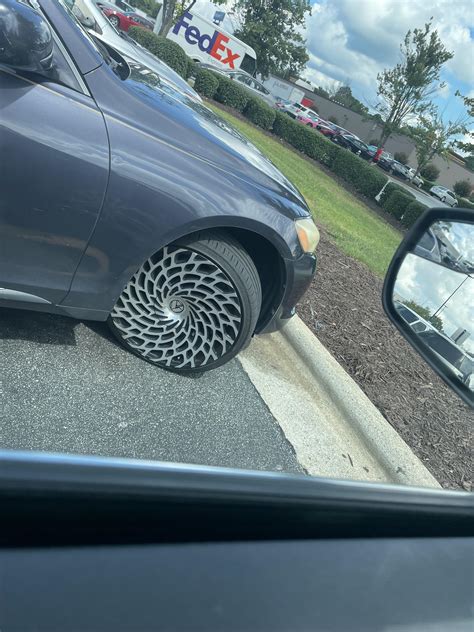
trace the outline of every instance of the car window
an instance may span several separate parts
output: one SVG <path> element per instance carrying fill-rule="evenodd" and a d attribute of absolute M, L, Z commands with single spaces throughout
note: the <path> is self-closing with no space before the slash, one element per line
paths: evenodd
<path fill-rule="evenodd" d="M 430 231 L 426 231 L 419 241 L 419 245 L 425 249 L 430 250 L 434 247 L 435 243 L 435 239 L 433 235 Z"/>
<path fill-rule="evenodd" d="M 400 306 L 399 305 L 398 310 L 403 317 L 408 323 L 412 323 L 418 320 L 419 320 L 418 316 L 405 307 L 404 306 Z"/>
<path fill-rule="evenodd" d="M 460 366 L 464 356 L 461 350 L 437 332 L 423 332 L 422 337 L 432 349 L 438 353 L 451 364 L 456 367 Z"/>

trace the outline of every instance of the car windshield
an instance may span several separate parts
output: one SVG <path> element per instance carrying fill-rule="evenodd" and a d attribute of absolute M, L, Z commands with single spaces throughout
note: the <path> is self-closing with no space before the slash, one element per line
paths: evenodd
<path fill-rule="evenodd" d="M 468 233 L 456 228 L 456 217 L 472 222 L 474 182 L 468 137 L 456 132 L 445 139 L 447 121 L 463 121 L 470 111 L 469 54 L 473 35 L 467 11 L 446 11 L 443 3 L 385 1 L 268 3 L 229 1 L 216 8 L 212 3 L 102 2 L 95 0 L 3 0 L 9 11 L 0 16 L 1 169 L 0 226 L 0 350 L 2 366 L 0 445 L 4 449 L 185 464 L 394 485 L 471 490 L 472 412 L 451 386 L 456 375 L 465 390 L 474 382 L 474 250 Z M 421 84 L 405 104 L 399 90 L 411 85 L 413 67 Z M 388 277 L 402 260 L 408 266 L 399 283 Z M 387 318 L 388 300 L 382 292 L 393 286 L 393 313 Z M 410 336 L 422 335 L 426 353 L 418 353 Z M 425 213 L 434 207 L 436 224 L 424 223 Z M 445 382 L 425 358 L 443 367 Z M 436 41 L 435 57 L 425 54 L 430 41 Z M 11 24 L 26 24 L 21 34 Z"/>

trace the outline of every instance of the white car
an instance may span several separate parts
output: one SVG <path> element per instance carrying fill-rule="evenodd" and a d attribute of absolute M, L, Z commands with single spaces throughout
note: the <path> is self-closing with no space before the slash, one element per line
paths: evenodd
<path fill-rule="evenodd" d="M 423 184 L 423 180 L 418 174 L 415 178 L 415 173 L 416 173 L 415 169 L 411 168 L 412 167 L 407 167 L 407 176 L 409 181 L 413 184 L 419 188 L 421 188 Z"/>
<path fill-rule="evenodd" d="M 456 207 L 458 204 L 456 196 L 454 192 L 442 186 L 435 185 L 429 190 L 430 194 L 438 198 L 442 202 L 446 204 L 451 207 Z"/>
<path fill-rule="evenodd" d="M 201 98 L 182 77 L 162 61 L 132 39 L 127 34 L 117 31 L 103 13 L 94 0 L 64 0 L 67 6 L 79 21 L 92 35 L 111 47 L 124 57 L 127 62 L 133 61 L 156 73 L 164 81 L 170 83 L 178 90 L 197 101 L 201 103 Z"/>
<path fill-rule="evenodd" d="M 255 96 L 259 97 L 267 103 L 271 107 L 275 107 L 277 100 L 261 82 L 257 80 L 249 74 L 242 70 L 236 70 L 234 71 L 229 71 L 225 73 L 230 79 L 238 82 Z"/>

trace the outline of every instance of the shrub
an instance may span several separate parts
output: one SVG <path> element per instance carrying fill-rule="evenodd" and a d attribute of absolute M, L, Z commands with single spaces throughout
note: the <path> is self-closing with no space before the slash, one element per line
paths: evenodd
<path fill-rule="evenodd" d="M 187 57 L 186 78 L 187 79 L 188 79 L 193 76 L 195 76 L 197 69 L 197 65 L 195 61 L 191 58 Z"/>
<path fill-rule="evenodd" d="M 277 111 L 273 125 L 273 133 L 285 141 L 290 142 L 290 138 L 292 133 L 293 128 L 295 128 L 299 124 L 294 121 L 291 117 L 284 113 Z"/>
<path fill-rule="evenodd" d="M 470 194 L 473 187 L 469 181 L 465 180 L 460 180 L 455 183 L 453 188 L 456 195 L 462 198 L 468 198 Z"/>
<path fill-rule="evenodd" d="M 366 196 L 372 198 L 377 195 L 387 181 L 387 177 L 376 169 L 375 165 L 371 165 L 347 150 L 341 149 L 336 155 L 332 166 L 332 170 L 345 181 L 353 185 L 357 191 Z"/>
<path fill-rule="evenodd" d="M 210 98 L 213 98 L 219 86 L 219 79 L 212 71 L 201 69 L 197 70 L 195 79 L 194 88 L 200 95 Z"/>
<path fill-rule="evenodd" d="M 332 167 L 335 157 L 341 149 L 314 130 L 297 122 L 281 112 L 276 112 L 275 120 L 273 124 L 273 132 L 278 136 L 309 157 L 330 167 Z"/>
<path fill-rule="evenodd" d="M 274 122 L 276 113 L 274 109 L 272 108 L 263 101 L 257 97 L 253 98 L 250 98 L 244 110 L 244 115 L 255 124 L 266 130 L 270 130 Z"/>
<path fill-rule="evenodd" d="M 420 171 L 421 175 L 428 180 L 432 181 L 436 181 L 440 173 L 439 169 L 433 163 L 429 163 Z"/>
<path fill-rule="evenodd" d="M 404 192 L 398 191 L 393 191 L 390 195 L 385 201 L 383 206 L 386 211 L 395 217 L 400 220 L 406 211 L 409 204 L 413 203 L 413 197 Z"/>
<path fill-rule="evenodd" d="M 415 196 L 410 192 L 405 189 L 394 182 L 389 182 L 385 188 L 380 198 L 379 203 L 385 209 L 385 204 L 388 199 L 393 192 L 397 191 L 405 194 L 410 196 L 411 198 L 415 199 Z"/>
<path fill-rule="evenodd" d="M 140 27 L 133 26 L 129 29 L 128 33 L 133 39 L 146 48 L 153 54 L 163 61 L 185 79 L 187 78 L 188 58 L 183 49 L 175 42 L 162 36 L 158 36 L 153 32 Z"/>
<path fill-rule="evenodd" d="M 338 120 L 336 116 L 332 115 L 328 118 L 328 120 L 336 125 L 338 125 Z"/>
<path fill-rule="evenodd" d="M 407 164 L 408 160 L 407 154 L 403 152 L 396 152 L 394 155 L 394 159 L 399 162 L 403 164 Z"/>
<path fill-rule="evenodd" d="M 474 209 L 474 203 L 473 203 L 465 198 L 458 198 L 458 203 L 459 207 L 463 208 Z"/>
<path fill-rule="evenodd" d="M 248 91 L 236 82 L 223 76 L 218 76 L 219 84 L 214 98 L 221 103 L 242 112 L 248 103 L 250 97 Z"/>
<path fill-rule="evenodd" d="M 408 204 L 404 213 L 401 219 L 402 225 L 408 228 L 411 227 L 427 208 L 425 205 L 415 200 Z"/>

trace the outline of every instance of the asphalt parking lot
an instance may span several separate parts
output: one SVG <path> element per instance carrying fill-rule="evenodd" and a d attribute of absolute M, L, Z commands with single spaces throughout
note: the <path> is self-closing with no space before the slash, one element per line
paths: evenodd
<path fill-rule="evenodd" d="M 277 471 L 302 472 L 292 448 L 239 363 L 235 360 L 225 366 L 195 378 L 181 377 L 154 367 L 122 349 L 110 335 L 105 324 L 80 322 L 68 318 L 11 309 L 0 309 L 1 401 L 0 448 L 34 450 L 136 458 Z"/>
<path fill-rule="evenodd" d="M 411 193 L 415 196 L 416 200 L 430 208 L 435 207 L 442 208 L 440 207 L 450 208 L 448 205 L 442 202 L 437 198 L 426 193 L 420 189 L 409 185 L 400 179 L 394 178 L 386 174 L 389 179 L 397 184 L 403 188 L 407 189 Z"/>

